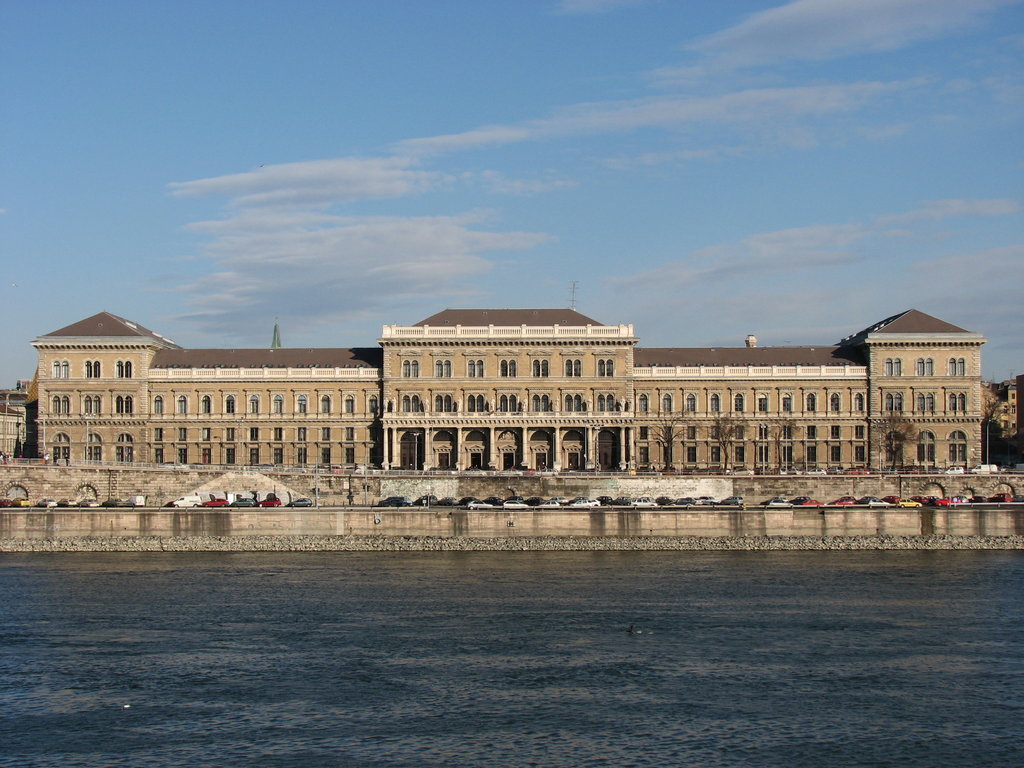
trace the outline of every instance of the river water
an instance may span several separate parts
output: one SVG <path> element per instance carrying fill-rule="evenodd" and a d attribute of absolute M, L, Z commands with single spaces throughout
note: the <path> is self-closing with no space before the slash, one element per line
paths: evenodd
<path fill-rule="evenodd" d="M 908 552 L 837 552 L 321 553 L 0 555 L 0 767 L 330 766 L 902 766 L 1024 766 L 1024 552 Z"/>

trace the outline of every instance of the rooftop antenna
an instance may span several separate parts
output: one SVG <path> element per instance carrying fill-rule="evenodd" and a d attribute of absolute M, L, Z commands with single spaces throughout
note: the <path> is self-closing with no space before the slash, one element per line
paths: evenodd
<path fill-rule="evenodd" d="M 570 304 L 569 308 L 575 312 L 576 306 L 576 297 L 578 281 L 573 280 L 570 284 Z"/>

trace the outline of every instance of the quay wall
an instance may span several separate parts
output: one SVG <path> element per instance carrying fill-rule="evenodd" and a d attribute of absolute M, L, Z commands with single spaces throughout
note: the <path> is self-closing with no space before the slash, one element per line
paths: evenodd
<path fill-rule="evenodd" d="M 288 540 L 349 538 L 519 540 L 547 538 L 624 539 L 777 538 L 798 537 L 821 540 L 863 537 L 900 537 L 904 539 L 944 537 L 1004 538 L 1012 548 L 1024 548 L 1024 505 L 980 508 L 869 509 L 865 508 L 811 508 L 724 510 L 622 509 L 503 510 L 343 508 L 131 509 L 0 508 L 0 552 L 55 546 L 58 550 L 69 542 L 197 539 L 219 541 L 218 548 L 231 548 L 232 541 L 245 550 L 244 541 L 258 538 Z"/>
<path fill-rule="evenodd" d="M 368 506 L 387 496 L 407 496 L 413 499 L 429 493 L 438 497 L 577 496 L 712 496 L 716 498 L 738 495 L 755 504 L 777 494 L 786 497 L 805 495 L 827 502 L 844 495 L 877 495 L 991 496 L 997 493 L 1024 494 L 1024 474 L 961 475 L 847 475 L 825 476 L 801 475 L 726 476 L 657 474 L 645 475 L 580 473 L 576 474 L 495 475 L 468 472 L 459 474 L 424 474 L 336 472 L 327 473 L 213 468 L 120 467 L 116 466 L 0 465 L 0 497 L 26 496 L 32 503 L 40 499 L 121 498 L 144 495 L 149 505 L 158 506 L 193 491 L 276 491 L 318 499 L 327 506 Z"/>

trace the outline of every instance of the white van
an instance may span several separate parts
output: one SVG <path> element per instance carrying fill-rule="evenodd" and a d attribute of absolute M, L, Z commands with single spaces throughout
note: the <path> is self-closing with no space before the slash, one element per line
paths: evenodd
<path fill-rule="evenodd" d="M 998 465 L 984 464 L 971 468 L 970 472 L 974 474 L 986 474 L 997 473 L 999 469 Z"/>
<path fill-rule="evenodd" d="M 215 494 L 209 493 L 191 493 L 169 502 L 166 506 L 171 507 L 197 507 L 201 506 L 203 502 L 213 498 Z"/>

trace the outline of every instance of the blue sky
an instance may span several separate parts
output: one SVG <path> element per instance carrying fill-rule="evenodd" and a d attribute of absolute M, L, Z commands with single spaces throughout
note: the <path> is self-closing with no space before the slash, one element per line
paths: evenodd
<path fill-rule="evenodd" d="M 36 362 L 30 340 L 103 310 L 135 320 L 189 347 L 268 347 L 277 317 L 286 347 L 374 345 L 382 324 L 411 324 L 446 307 L 565 307 L 576 282 L 576 309 L 604 323 L 633 323 L 644 346 L 739 346 L 748 332 L 765 345 L 830 343 L 890 315 L 913 307 L 987 336 L 983 372 L 992 379 L 1024 372 L 1023 5 L 1017 0 L 431 0 L 52 2 L 0 3 L 1 99 L 0 244 L 4 268 L 0 387 L 31 376 Z"/>

